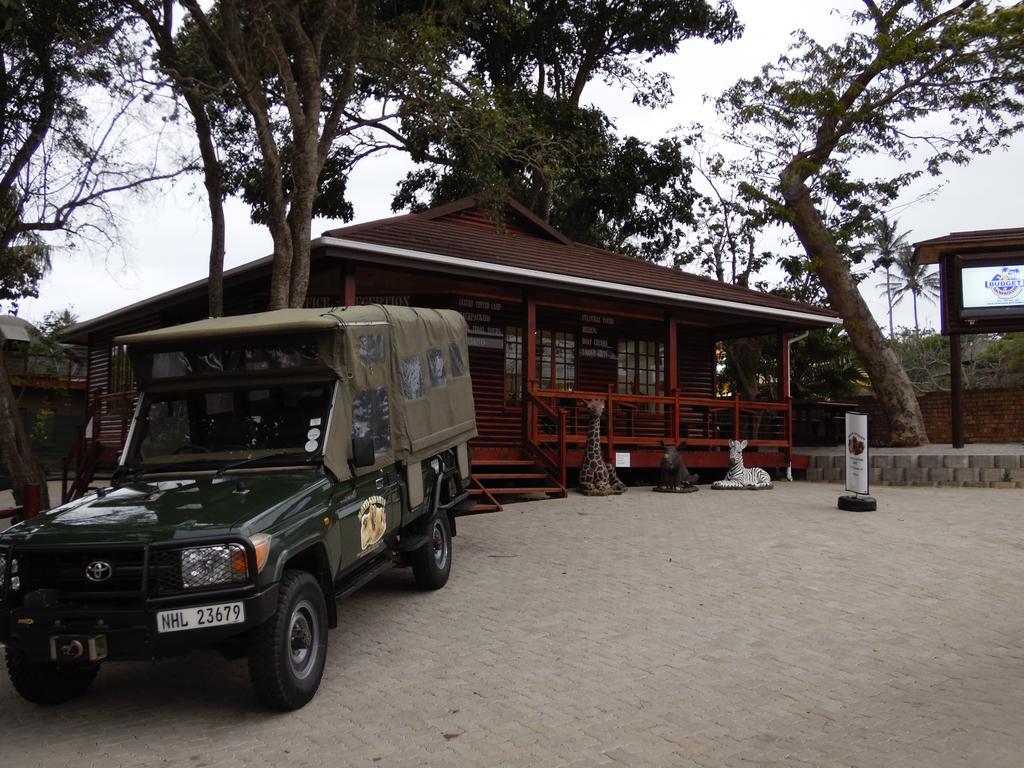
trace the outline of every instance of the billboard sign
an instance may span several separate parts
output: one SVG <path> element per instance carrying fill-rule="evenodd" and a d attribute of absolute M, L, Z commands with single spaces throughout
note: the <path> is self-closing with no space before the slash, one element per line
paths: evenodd
<path fill-rule="evenodd" d="M 961 270 L 961 284 L 962 306 L 964 310 L 1012 308 L 1024 309 L 1024 264 L 1011 264 L 976 267 L 966 267 Z"/>
<path fill-rule="evenodd" d="M 846 454 L 846 490 L 857 494 L 868 495 L 870 486 L 870 466 L 868 444 L 868 418 L 866 414 L 854 412 L 846 412 L 846 442 L 845 446 Z"/>

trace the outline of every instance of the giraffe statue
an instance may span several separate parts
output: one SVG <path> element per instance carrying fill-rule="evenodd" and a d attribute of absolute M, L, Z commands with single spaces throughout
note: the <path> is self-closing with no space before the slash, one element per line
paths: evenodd
<path fill-rule="evenodd" d="M 626 490 L 626 486 L 617 476 L 613 467 L 603 459 L 600 441 L 600 430 L 601 418 L 605 405 L 604 400 L 593 400 L 587 402 L 590 419 L 583 463 L 580 469 L 578 487 L 581 494 L 588 495 L 605 495 L 620 494 Z"/>

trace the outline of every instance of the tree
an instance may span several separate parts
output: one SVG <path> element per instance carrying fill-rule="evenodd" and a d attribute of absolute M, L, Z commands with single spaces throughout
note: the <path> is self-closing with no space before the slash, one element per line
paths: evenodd
<path fill-rule="evenodd" d="M 1024 100 L 1021 88 L 1021 64 L 1024 57 L 1024 6 L 996 7 L 983 0 L 863 0 L 861 9 L 851 14 L 851 33 L 838 43 L 821 44 L 799 31 L 789 52 L 763 68 L 757 76 L 739 81 L 719 98 L 716 106 L 729 127 L 728 138 L 747 149 L 745 194 L 775 220 L 792 228 L 807 260 L 826 291 L 832 307 L 843 317 L 846 329 L 891 424 L 894 444 L 915 446 L 928 440 L 911 383 L 859 293 L 846 247 L 866 236 L 873 222 L 910 182 L 925 173 L 938 174 L 947 163 L 966 163 L 975 154 L 991 152 L 1019 129 Z M 884 178 L 863 178 L 857 174 L 858 160 L 880 155 L 903 164 L 902 171 Z"/>
<path fill-rule="evenodd" d="M 127 34 L 121 4 L 110 0 L 6 0 L 0 4 L 0 299 L 15 307 L 18 299 L 37 295 L 39 282 L 50 266 L 50 247 L 42 237 L 62 233 L 71 240 L 92 234 L 114 239 L 109 197 L 173 175 L 160 173 L 151 164 L 134 162 L 122 152 L 129 139 L 122 130 L 138 98 L 129 80 L 117 76 L 139 59 L 131 35 Z M 49 505 L 44 472 L 34 456 L 21 421 L 6 367 L 0 354 L 0 450 L 13 479 L 15 500 L 23 501 L 25 483 L 39 483 L 44 507 Z M 109 114 L 96 121 L 83 102 L 84 93 L 104 93 L 109 101 Z"/>
<path fill-rule="evenodd" d="M 711 194 L 701 194 L 696 203 L 696 213 L 685 247 L 678 252 L 674 260 L 675 266 L 682 268 L 691 265 L 721 281 L 748 287 L 756 274 L 776 259 L 775 253 L 756 249 L 757 241 L 767 223 L 756 207 L 750 206 L 737 192 L 733 167 L 721 153 L 705 151 L 701 129 L 695 128 L 688 139 L 695 156 L 694 167 L 709 189 Z"/>
<path fill-rule="evenodd" d="M 250 190 L 249 203 L 263 206 L 256 215 L 265 220 L 274 241 L 269 309 L 303 305 L 308 287 L 311 229 L 321 177 L 335 150 L 335 142 L 343 128 L 342 119 L 352 99 L 361 46 L 371 14 L 358 0 L 220 0 L 207 10 L 196 0 L 181 0 L 194 27 L 194 42 L 202 47 L 204 55 L 229 79 L 241 109 L 233 113 L 237 140 L 232 148 L 240 186 Z"/>
<path fill-rule="evenodd" d="M 495 202 L 512 195 L 573 239 L 649 258 L 663 257 L 679 245 L 685 227 L 692 222 L 696 195 L 690 183 L 691 167 L 684 141 L 673 137 L 651 142 L 617 134 L 604 112 L 583 102 L 585 87 L 597 78 L 630 90 L 636 103 L 651 107 L 667 106 L 672 96 L 667 75 L 651 72 L 650 63 L 692 37 L 720 42 L 737 37 L 742 29 L 730 1 L 602 0 L 551 0 L 477 4 L 464 18 L 452 20 L 461 28 L 448 39 L 447 70 L 399 68 L 374 79 L 372 96 L 398 102 L 399 108 L 367 124 L 382 132 L 392 146 L 404 148 L 419 165 L 401 184 L 392 208 L 415 208 L 481 192 Z"/>
<path fill-rule="evenodd" d="M 894 336 L 893 312 L 893 294 L 890 283 L 891 277 L 891 269 L 898 255 L 908 244 L 906 240 L 910 232 L 898 232 L 898 221 L 890 221 L 887 215 L 883 212 L 875 222 L 868 245 L 868 252 L 876 254 L 873 264 L 874 269 L 885 269 L 885 278 L 883 284 L 887 301 L 887 307 L 890 339 Z"/>
<path fill-rule="evenodd" d="M 1006 354 L 1013 335 L 970 334 L 962 337 L 963 382 L 966 390 L 1018 386 L 1024 379 L 1024 360 Z M 929 330 L 913 330 L 904 328 L 897 332 L 892 343 L 918 394 L 950 390 L 950 356 L 949 337 Z"/>
<path fill-rule="evenodd" d="M 791 392 L 794 399 L 816 401 L 840 399 L 863 394 L 868 385 L 868 380 L 846 333 L 839 326 L 811 331 L 804 339 L 793 345 L 791 361 Z"/>
<path fill-rule="evenodd" d="M 156 50 L 156 65 L 169 81 L 173 92 L 184 101 L 192 118 L 192 125 L 199 149 L 211 223 L 208 292 L 208 310 L 211 317 L 223 316 L 223 271 L 225 248 L 225 223 L 223 203 L 226 193 L 224 185 L 224 172 L 213 135 L 215 100 L 226 87 L 206 57 L 197 53 L 188 34 L 175 35 L 173 13 L 175 4 L 173 0 L 127 0 L 128 5 L 149 31 L 150 38 Z"/>
<path fill-rule="evenodd" d="M 915 332 L 920 330 L 918 315 L 918 299 L 921 298 L 931 303 L 936 303 L 940 293 L 940 279 L 937 271 L 931 271 L 927 265 L 916 263 L 912 249 L 908 245 L 899 250 L 892 266 L 896 269 L 885 283 L 886 292 L 891 298 L 892 306 L 898 306 L 908 294 L 912 297 L 913 305 Z"/>

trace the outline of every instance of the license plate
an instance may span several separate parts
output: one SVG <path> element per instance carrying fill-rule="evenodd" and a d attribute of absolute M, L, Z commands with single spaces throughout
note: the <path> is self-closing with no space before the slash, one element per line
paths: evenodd
<path fill-rule="evenodd" d="M 245 619 L 244 603 L 240 602 L 233 602 L 213 605 L 200 606 L 174 610 L 161 611 L 157 613 L 157 629 L 159 633 L 165 633 L 244 623 Z"/>

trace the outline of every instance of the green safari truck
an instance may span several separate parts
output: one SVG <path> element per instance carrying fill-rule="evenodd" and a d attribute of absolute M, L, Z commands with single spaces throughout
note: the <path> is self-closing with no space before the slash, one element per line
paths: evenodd
<path fill-rule="evenodd" d="M 0 633 L 12 686 L 25 698 L 44 705 L 63 702 L 86 690 L 105 661 L 152 659 L 213 647 L 229 658 L 247 657 L 252 686 L 262 704 L 281 711 L 300 708 L 315 695 L 324 671 L 329 629 L 338 624 L 336 602 L 388 568 L 410 565 L 416 584 L 427 590 L 442 588 L 450 575 L 456 512 L 468 501 L 469 440 L 476 435 L 465 322 L 458 312 L 375 305 L 325 310 L 296 309 L 211 319 L 123 337 L 141 393 L 113 483 L 0 533 Z"/>

